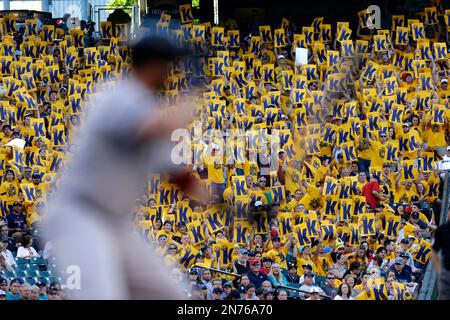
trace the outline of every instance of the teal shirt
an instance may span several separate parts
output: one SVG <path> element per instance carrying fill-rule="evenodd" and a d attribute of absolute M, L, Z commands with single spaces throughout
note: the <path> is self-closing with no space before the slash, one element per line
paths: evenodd
<path fill-rule="evenodd" d="M 6 300 L 20 300 L 19 294 L 13 295 L 9 292 L 6 295 Z"/>

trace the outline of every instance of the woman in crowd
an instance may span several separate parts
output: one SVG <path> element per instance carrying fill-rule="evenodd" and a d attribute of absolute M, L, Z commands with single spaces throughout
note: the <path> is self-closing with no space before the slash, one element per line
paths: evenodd
<path fill-rule="evenodd" d="M 22 240 L 22 246 L 19 247 L 17 253 L 17 258 L 31 259 L 32 258 L 39 258 L 40 256 L 32 246 L 33 244 L 33 238 L 29 235 L 25 235 Z"/>
<path fill-rule="evenodd" d="M 352 293 L 352 288 L 346 283 L 344 282 L 338 287 L 337 294 L 334 299 L 335 300 L 353 300 Z"/>
<path fill-rule="evenodd" d="M 277 263 L 275 263 L 271 265 L 270 271 L 268 275 L 269 279 L 271 282 L 273 287 L 276 287 L 280 285 L 286 285 L 287 283 L 285 276 L 281 273 L 280 265 Z"/>

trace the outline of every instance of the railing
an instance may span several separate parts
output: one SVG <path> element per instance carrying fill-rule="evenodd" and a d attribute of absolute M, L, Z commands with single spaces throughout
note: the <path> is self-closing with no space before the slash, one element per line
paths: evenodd
<path fill-rule="evenodd" d="M 425 272 L 421 288 L 419 292 L 418 300 L 436 300 L 438 295 L 437 284 L 437 274 L 431 261 L 429 261 Z M 447 220 L 448 213 L 449 207 L 449 171 L 447 170 L 444 177 L 444 185 L 440 217 L 440 225 L 444 224 Z"/>
<path fill-rule="evenodd" d="M 225 275 L 232 276 L 239 278 L 243 276 L 242 275 L 218 269 L 207 267 L 194 265 L 190 268 L 205 269 L 212 271 L 210 272 L 220 273 Z M 279 285 L 274 289 L 278 290 L 279 289 L 283 289 L 290 290 L 306 294 L 310 294 L 310 292 L 302 290 L 298 288 L 293 287 L 289 286 Z M 328 300 L 333 300 L 333 298 L 325 294 L 326 295 L 319 293 L 319 296 Z"/>

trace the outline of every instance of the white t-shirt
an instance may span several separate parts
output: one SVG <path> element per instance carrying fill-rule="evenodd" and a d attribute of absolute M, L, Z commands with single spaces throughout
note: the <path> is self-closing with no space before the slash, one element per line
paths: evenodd
<path fill-rule="evenodd" d="M 353 300 L 353 297 L 345 298 L 341 297 L 343 296 L 337 295 L 336 295 L 334 299 L 335 300 Z"/>
<path fill-rule="evenodd" d="M 12 266 L 10 267 L 15 268 L 16 264 L 16 262 L 13 255 L 10 250 L 8 250 L 6 249 L 5 251 L 1 252 L 1 254 L 4 258 L 7 265 L 8 266 Z"/>
<path fill-rule="evenodd" d="M 439 170 L 450 170 L 450 157 L 446 155 L 444 155 L 442 159 L 439 163 Z"/>
<path fill-rule="evenodd" d="M 22 246 L 18 248 L 17 254 L 17 258 L 39 258 L 40 256 L 33 247 L 27 248 L 26 248 Z"/>

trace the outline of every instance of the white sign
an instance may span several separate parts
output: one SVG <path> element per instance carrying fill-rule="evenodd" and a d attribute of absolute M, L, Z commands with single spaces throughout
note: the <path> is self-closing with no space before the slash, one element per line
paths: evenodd
<path fill-rule="evenodd" d="M 309 64 L 308 63 L 308 49 L 304 48 L 296 48 L 295 55 L 296 64 L 299 65 Z"/>
<path fill-rule="evenodd" d="M 20 148 L 20 149 L 24 149 L 25 144 L 26 142 L 24 140 L 16 138 L 17 139 L 14 139 L 7 143 L 6 146 L 10 146 L 15 147 L 13 146 Z"/>
<path fill-rule="evenodd" d="M 450 160 L 444 160 L 440 161 L 439 165 L 439 169 L 442 171 L 446 170 L 450 170 Z"/>

